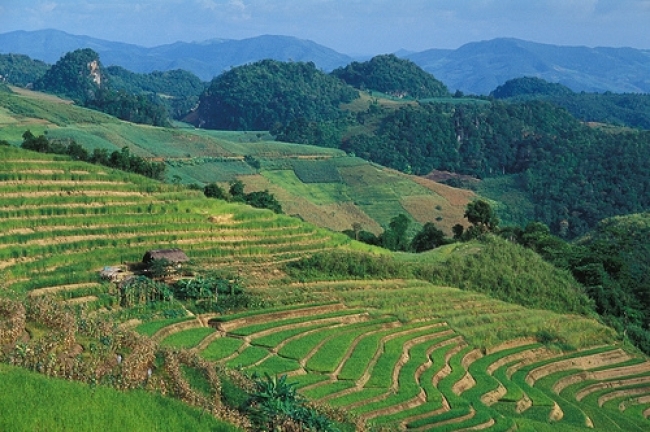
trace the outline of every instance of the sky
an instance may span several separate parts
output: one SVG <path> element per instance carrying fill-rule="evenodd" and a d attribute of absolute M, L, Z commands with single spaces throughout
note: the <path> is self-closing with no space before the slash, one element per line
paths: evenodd
<path fill-rule="evenodd" d="M 215 38 L 242 39 L 267 34 L 292 36 L 313 41 L 345 54 L 368 55 L 395 52 L 399 50 L 418 51 L 434 48 L 454 49 L 466 43 L 503 37 L 513 37 L 536 42 L 564 45 L 627 47 L 650 49 L 650 0 L 0 0 L 0 33 L 21 30 L 57 29 L 73 34 L 136 44 L 148 47 L 181 41 L 201 41 Z"/>

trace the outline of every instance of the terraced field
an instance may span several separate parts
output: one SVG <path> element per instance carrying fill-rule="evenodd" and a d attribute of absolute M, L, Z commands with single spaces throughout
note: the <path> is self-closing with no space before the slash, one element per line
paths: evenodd
<path fill-rule="evenodd" d="M 206 359 L 251 373 L 287 374 L 305 397 L 351 412 L 366 422 L 391 428 L 419 431 L 432 430 L 570 430 L 646 430 L 650 425 L 650 362 L 630 348 L 615 342 L 612 331 L 590 319 L 529 310 L 456 289 L 436 287 L 417 281 L 343 281 L 334 283 L 316 283 L 290 287 L 305 295 L 333 302 L 322 305 L 194 320 L 192 329 L 179 330 L 181 336 L 167 335 L 161 342 L 189 347 Z M 539 343 L 541 331 L 554 332 L 563 340 L 563 344 Z M 268 291 L 269 296 L 292 296 L 280 292 L 284 287 Z"/>
<path fill-rule="evenodd" d="M 66 293 L 70 297 L 100 295 L 105 287 L 96 283 L 98 271 L 107 266 L 140 261 L 148 249 L 181 247 L 193 261 L 206 265 L 212 265 L 235 272 L 245 267 L 253 277 L 256 269 L 272 270 L 282 263 L 315 251 L 335 247 L 350 242 L 345 236 L 327 232 L 293 218 L 204 198 L 201 192 L 162 184 L 140 177 L 86 164 L 64 161 L 59 158 L 7 148 L 0 149 L 0 194 L 0 268 L 3 289 L 19 293 Z"/>

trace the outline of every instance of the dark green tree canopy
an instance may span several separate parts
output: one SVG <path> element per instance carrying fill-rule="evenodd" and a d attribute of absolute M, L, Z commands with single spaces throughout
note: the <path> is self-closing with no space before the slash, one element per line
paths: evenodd
<path fill-rule="evenodd" d="M 478 233 L 482 233 L 494 231 L 498 227 L 499 221 L 489 203 L 483 200 L 476 200 L 468 204 L 464 215 L 473 226 L 477 229 Z"/>
<path fill-rule="evenodd" d="M 353 62 L 346 67 L 335 69 L 332 74 L 356 88 L 364 90 L 374 90 L 400 97 L 406 96 L 418 99 L 436 97 L 449 96 L 449 92 L 444 84 L 409 60 L 399 58 L 393 54 L 377 56 L 366 62 Z"/>
<path fill-rule="evenodd" d="M 25 55 L 17 54 L 0 54 L 0 79 L 17 86 L 24 87 L 35 82 L 44 76 L 49 67 L 47 64 L 39 60 L 34 60 Z"/>
<path fill-rule="evenodd" d="M 445 244 L 445 234 L 431 222 L 427 222 L 423 227 L 413 238 L 411 242 L 411 249 L 417 253 L 433 249 L 444 244 Z"/>
<path fill-rule="evenodd" d="M 112 91 L 119 91 L 138 96 L 156 97 L 166 107 L 170 117 L 180 119 L 190 112 L 198 104 L 199 97 L 208 85 L 203 82 L 195 75 L 184 70 L 156 71 L 146 74 L 135 73 L 118 66 L 108 66 L 106 70 L 106 78 Z"/>
<path fill-rule="evenodd" d="M 318 70 L 313 63 L 291 62 L 281 62 L 273 60 L 264 60 L 251 64 L 234 68 L 215 78 L 201 98 L 198 113 L 198 125 L 207 128 L 233 130 L 269 130 L 277 123 L 284 124 L 301 117 L 308 121 L 317 120 L 321 121 L 336 119 L 340 114 L 339 105 L 358 98 L 358 92 L 348 86 L 344 85 L 341 81 Z"/>
<path fill-rule="evenodd" d="M 566 96 L 574 94 L 571 89 L 561 84 L 548 82 L 543 79 L 534 77 L 524 77 L 510 80 L 495 89 L 490 95 L 497 99 L 501 99 L 521 97 L 521 98 L 535 96 Z"/>
<path fill-rule="evenodd" d="M 44 91 L 68 97 L 76 102 L 84 104 L 89 100 L 95 99 L 96 93 L 101 86 L 101 81 L 103 74 L 103 70 L 97 53 L 91 49 L 87 48 L 73 51 L 66 54 L 54 65 L 48 70 L 42 78 L 35 83 L 35 89 Z"/>

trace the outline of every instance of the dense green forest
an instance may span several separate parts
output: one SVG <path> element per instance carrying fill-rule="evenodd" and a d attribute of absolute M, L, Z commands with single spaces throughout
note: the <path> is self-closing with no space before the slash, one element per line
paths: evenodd
<path fill-rule="evenodd" d="M 105 71 L 110 88 L 117 91 L 122 91 L 134 95 L 146 95 L 155 96 L 165 106 L 170 117 L 176 119 L 180 119 L 190 112 L 198 103 L 199 97 L 206 88 L 206 83 L 202 82 L 195 74 L 182 70 L 174 70 L 162 72 L 156 71 L 146 74 L 135 73 L 118 66 L 108 66 Z"/>
<path fill-rule="evenodd" d="M 158 126 L 165 126 L 169 124 L 169 117 L 166 109 L 155 96 L 149 96 L 140 94 L 136 95 L 123 91 L 117 91 L 112 89 L 106 77 L 97 53 L 91 49 L 80 49 L 64 55 L 56 64 L 49 68 L 43 77 L 35 82 L 34 89 L 52 93 L 72 99 L 77 104 L 101 111 L 127 121 Z"/>
<path fill-rule="evenodd" d="M 598 224 L 595 229 L 571 243 L 551 234 L 548 227 L 538 222 L 529 223 L 525 228 L 508 228 L 500 230 L 500 235 L 533 250 L 558 268 L 570 271 L 575 279 L 584 287 L 586 293 L 592 300 L 596 310 L 605 321 L 627 337 L 637 346 L 645 352 L 650 354 L 650 242 L 650 212 L 636 214 L 605 219 Z"/>
<path fill-rule="evenodd" d="M 285 124 L 294 119 L 303 118 L 309 121 L 329 121 L 337 118 L 341 115 L 339 105 L 358 98 L 358 92 L 337 79 L 318 70 L 313 63 L 291 62 L 287 63 L 271 60 L 264 60 L 251 64 L 234 68 L 213 79 L 209 87 L 201 97 L 198 113 L 197 126 L 216 129 L 239 130 L 270 130 L 277 123 Z"/>
<path fill-rule="evenodd" d="M 584 233 L 605 217 L 642 211 L 650 207 L 650 180 L 646 174 L 646 161 L 650 160 L 650 133 L 640 131 L 630 131 L 613 134 L 585 126 L 566 111 L 546 102 L 536 101 L 506 103 L 495 101 L 489 104 L 450 105 L 441 103 L 410 105 L 397 109 L 384 109 L 375 114 L 379 125 L 373 133 L 350 133 L 340 141 L 339 147 L 360 157 L 406 172 L 423 175 L 433 170 L 444 170 L 484 179 L 510 176 L 513 188 L 524 193 L 534 205 L 534 218 L 552 227 L 554 233 L 572 238 Z M 285 132 L 280 136 L 289 141 L 293 136 Z M 317 130 L 314 125 L 307 131 Z"/>
<path fill-rule="evenodd" d="M 448 89 L 444 84 L 409 60 L 399 58 L 393 54 L 375 56 L 367 62 L 353 62 L 347 66 L 333 70 L 332 75 L 341 79 L 348 84 L 363 91 L 369 89 L 381 92 L 397 97 L 406 97 L 418 99 L 449 96 Z"/>
<path fill-rule="evenodd" d="M 588 93 L 584 92 L 576 93 L 567 87 L 556 83 L 550 83 L 538 78 L 525 77 L 511 80 L 494 90 L 491 95 L 496 99 L 523 100 L 539 99 L 548 101 L 566 109 L 577 118 L 586 122 L 596 122 L 642 129 L 650 129 L 650 95 L 633 93 L 617 94 L 609 92 L 603 93 Z"/>
<path fill-rule="evenodd" d="M 6 82 L 17 86 L 26 87 L 32 84 L 39 79 L 45 74 L 49 67 L 46 63 L 38 60 L 32 60 L 29 56 L 18 54 L 0 54 L 0 82 Z"/>

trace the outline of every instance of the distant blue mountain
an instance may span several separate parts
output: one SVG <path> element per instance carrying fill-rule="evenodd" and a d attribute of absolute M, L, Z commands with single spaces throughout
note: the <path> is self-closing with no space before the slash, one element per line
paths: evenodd
<path fill-rule="evenodd" d="M 496 39 L 466 44 L 455 50 L 446 50 L 434 49 L 411 54 L 405 56 L 446 84 L 451 91 L 458 89 L 466 93 L 487 94 L 510 79 L 527 76 L 541 78 L 547 81 L 565 85 L 574 91 L 599 92 L 610 91 L 620 93 L 627 92 L 650 93 L 650 50 L 641 50 L 629 48 L 596 48 L 560 46 L 536 43 L 515 39 Z"/>
<path fill-rule="evenodd" d="M 561 83 L 574 91 L 650 93 L 650 51 L 627 48 L 597 48 L 558 46 L 505 38 L 466 44 L 455 50 L 433 49 L 415 53 L 400 50 L 397 55 L 411 60 L 443 82 L 452 92 L 458 89 L 466 93 L 486 95 L 510 79 L 527 76 L 538 77 L 550 82 Z M 215 39 L 202 42 L 179 42 L 150 48 L 70 34 L 57 30 L 16 31 L 0 35 L 0 53 L 18 53 L 53 64 L 67 52 L 80 48 L 91 48 L 99 53 L 104 66 L 117 65 L 134 72 L 147 73 L 158 70 L 186 69 L 206 81 L 232 67 L 265 59 L 285 61 L 313 61 L 321 70 L 330 71 L 359 59 L 342 54 L 314 42 L 293 37 L 267 35 L 243 40 Z"/>
<path fill-rule="evenodd" d="M 78 36 L 55 30 L 43 30 L 39 31 L 16 31 L 0 35 L 0 53 L 20 53 L 48 63 L 54 63 L 67 52 L 82 48 L 91 48 L 99 54 L 104 66 L 117 65 L 134 72 L 147 73 L 157 70 L 163 71 L 175 69 L 184 69 L 192 72 L 204 80 L 209 80 L 232 67 L 268 58 L 283 61 L 310 61 L 315 63 L 318 68 L 328 71 L 349 64 L 353 59 L 348 56 L 310 41 L 287 36 L 274 36 L 268 35 L 242 40 L 216 39 L 202 42 L 181 42 L 149 48 L 123 43 L 107 41 L 86 36 Z"/>

